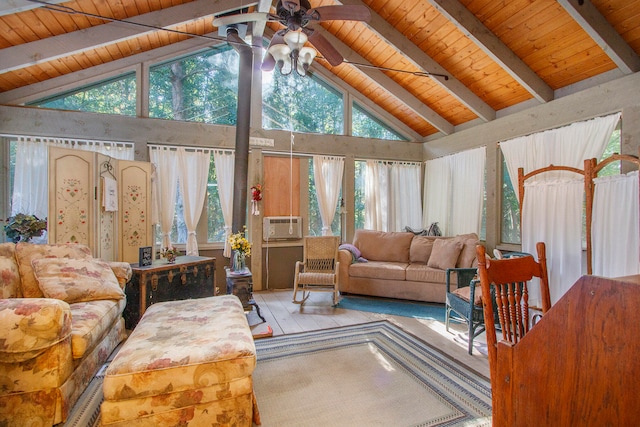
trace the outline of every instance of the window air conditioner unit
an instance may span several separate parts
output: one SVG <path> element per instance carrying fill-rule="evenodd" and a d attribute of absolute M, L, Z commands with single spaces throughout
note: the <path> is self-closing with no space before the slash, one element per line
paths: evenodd
<path fill-rule="evenodd" d="M 302 217 L 297 216 L 293 217 L 285 216 L 275 216 L 271 217 L 264 217 L 263 222 L 263 241 L 282 240 L 293 240 L 302 239 Z"/>

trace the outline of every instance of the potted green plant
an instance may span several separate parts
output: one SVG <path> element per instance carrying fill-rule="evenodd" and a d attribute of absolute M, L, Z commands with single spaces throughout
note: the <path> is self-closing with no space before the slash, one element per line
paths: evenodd
<path fill-rule="evenodd" d="M 47 227 L 47 219 L 40 219 L 34 215 L 24 214 L 20 213 L 7 219 L 7 223 L 4 227 L 4 230 L 8 238 L 14 243 L 23 242 L 27 242 L 36 236 L 41 236 Z"/>

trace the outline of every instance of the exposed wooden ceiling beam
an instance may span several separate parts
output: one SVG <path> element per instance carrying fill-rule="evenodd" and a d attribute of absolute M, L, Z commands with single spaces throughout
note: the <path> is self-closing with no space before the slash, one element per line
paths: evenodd
<path fill-rule="evenodd" d="M 0 16 L 7 15 L 24 11 L 29 10 L 43 6 L 43 4 L 27 0 L 5 0 L 0 2 Z M 47 3 L 52 4 L 59 4 L 70 0 L 47 0 Z"/>
<path fill-rule="evenodd" d="M 114 22 L 97 26 L 3 49 L 0 52 L 0 73 L 6 72 L 67 56 L 87 50 L 140 36 L 157 30 L 136 25 L 131 25 L 119 22 Z M 237 9 L 237 0 L 196 0 L 189 3 L 133 17 L 126 21 L 156 27 L 170 27 L 196 19 Z"/>
<path fill-rule="evenodd" d="M 454 132 L 454 126 L 445 119 L 423 103 L 417 98 L 382 72 L 373 68 L 363 67 L 357 67 L 359 71 L 365 74 L 393 96 L 398 99 L 416 112 L 420 116 L 427 121 L 444 134 L 448 135 Z M 368 61 L 359 55 L 337 38 L 320 26 L 316 26 L 314 29 L 322 34 L 343 56 L 347 62 L 353 62 L 371 65 Z"/>
<path fill-rule="evenodd" d="M 537 99 L 542 102 L 551 101 L 554 97 L 553 89 L 548 85 L 528 66 L 463 5 L 457 0 L 427 0 L 434 8 L 456 25 L 461 32 L 470 39 Z"/>
<path fill-rule="evenodd" d="M 605 52 L 625 74 L 628 74 L 640 71 L 640 58 L 606 19 L 589 0 L 585 0 L 581 2 L 578 0 L 558 0 L 558 2 Z"/>
<path fill-rule="evenodd" d="M 258 21 L 253 23 L 252 28 L 252 33 L 253 37 L 263 37 L 266 26 L 267 21 Z M 272 3 L 272 0 L 259 0 L 256 8 L 256 12 L 266 13 L 270 12 L 271 7 Z"/>
<path fill-rule="evenodd" d="M 370 28 L 374 31 L 390 45 L 399 51 L 417 67 L 427 73 L 442 74 L 450 75 L 448 81 L 438 77 L 432 77 L 436 82 L 448 91 L 483 120 L 488 121 L 494 120 L 496 116 L 495 110 L 469 89 L 435 61 L 379 15 L 375 11 L 371 10 L 371 20 L 368 24 Z M 340 0 L 341 4 L 360 5 L 365 5 L 359 0 Z"/>

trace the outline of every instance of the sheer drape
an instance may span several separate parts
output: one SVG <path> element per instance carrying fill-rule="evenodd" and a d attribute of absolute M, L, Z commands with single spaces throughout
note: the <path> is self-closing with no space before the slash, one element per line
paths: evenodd
<path fill-rule="evenodd" d="M 422 226 L 426 229 L 434 222 L 438 223 L 440 229 L 444 235 L 449 235 L 450 224 L 449 215 L 450 206 L 449 201 L 451 194 L 451 175 L 450 162 L 448 157 L 443 157 L 425 162 L 424 192 L 423 201 L 423 219 Z"/>
<path fill-rule="evenodd" d="M 437 222 L 444 236 L 451 236 L 459 234 L 472 233 L 480 234 L 482 218 L 482 208 L 484 200 L 484 180 L 486 157 L 486 150 L 484 146 L 476 149 L 470 150 L 425 162 L 424 195 L 424 202 L 422 226 L 426 229 L 432 222 Z"/>
<path fill-rule="evenodd" d="M 154 146 L 149 146 L 150 159 L 155 167 L 157 178 L 155 181 L 156 186 L 156 190 L 151 193 L 156 195 L 156 200 L 152 200 L 152 205 L 159 213 L 159 222 L 162 239 L 162 247 L 171 247 L 170 234 L 173 224 L 175 209 L 178 180 L 177 152 L 168 147 Z"/>
<path fill-rule="evenodd" d="M 15 167 L 11 214 L 12 216 L 19 213 L 32 214 L 43 219 L 48 216 L 48 177 L 47 173 L 48 157 L 48 140 L 27 140 L 20 138 L 17 143 L 16 148 L 16 162 Z"/>
<path fill-rule="evenodd" d="M 322 235 L 327 236 L 332 234 L 331 225 L 334 218 L 340 192 L 344 167 L 344 158 L 327 156 L 321 156 L 313 155 L 313 162 L 315 186 L 319 209 L 322 222 Z"/>
<path fill-rule="evenodd" d="M 546 246 L 546 253 L 552 305 L 569 289 L 582 274 L 582 242 L 581 238 L 584 179 L 572 180 L 539 181 L 525 184 L 525 195 L 523 204 L 522 247 L 523 252 L 535 254 L 535 242 L 544 241 Z M 541 303 L 539 286 L 532 286 L 529 290 L 531 304 L 540 307 Z M 537 218 L 534 222 L 523 218 Z M 530 244 L 524 242 L 534 242 L 532 248 Z"/>
<path fill-rule="evenodd" d="M 366 162 L 365 179 L 365 228 L 373 230 L 388 231 L 387 225 L 388 221 L 388 201 L 386 197 L 388 193 L 388 178 L 386 174 L 386 170 L 380 162 L 370 160 Z"/>
<path fill-rule="evenodd" d="M 480 234 L 482 219 L 482 209 L 484 201 L 484 193 L 486 153 L 485 146 L 475 149 L 466 151 L 450 156 L 450 165 L 452 173 L 451 192 L 450 235 L 456 235 L 468 233 Z"/>
<path fill-rule="evenodd" d="M 420 183 L 421 165 L 416 163 L 367 161 L 365 175 L 365 228 L 382 231 L 403 231 L 406 226 L 419 228 L 422 216 L 422 208 L 420 200 Z"/>
<path fill-rule="evenodd" d="M 217 176 L 218 191 L 225 227 L 224 226 L 225 234 L 224 240 L 225 242 L 223 256 L 227 257 L 231 257 L 231 249 L 228 239 L 232 231 L 233 199 L 234 173 L 235 156 L 233 151 L 226 151 L 214 150 L 214 159 Z"/>
<path fill-rule="evenodd" d="M 639 193 L 638 182 L 638 170 L 627 174 L 598 178 L 594 179 L 595 186 L 592 223 L 593 271 L 594 275 L 609 277 L 618 277 L 640 273 L 640 266 L 639 241 L 640 237 L 639 222 L 640 208 L 638 198 Z"/>
<path fill-rule="evenodd" d="M 572 285 L 580 276 L 582 271 L 581 262 L 582 257 L 581 234 L 575 234 L 575 227 L 580 225 L 583 199 L 583 192 L 578 196 L 572 194 L 582 180 L 574 181 L 575 173 L 561 171 L 552 173 L 544 173 L 530 179 L 530 184 L 549 181 L 554 185 L 537 187 L 541 194 L 536 194 L 536 202 L 528 202 L 527 192 L 533 187 L 526 187 L 522 217 L 522 251 L 535 254 L 535 244 L 539 241 L 546 242 L 551 297 L 554 304 L 564 293 L 563 289 Z M 601 157 L 608 141 L 621 115 L 614 114 L 527 136 L 517 138 L 500 143 L 514 189 L 518 188 L 517 168 L 523 167 L 525 174 L 537 169 L 553 165 L 571 166 L 580 169 L 584 168 L 584 159 Z M 539 289 L 534 286 L 531 295 L 533 304 L 539 304 Z M 532 206 L 527 207 L 527 203 L 547 206 L 546 210 Z M 565 214 L 556 214 L 559 209 L 565 210 Z M 551 226 L 561 220 L 566 223 Z M 568 187 L 562 190 L 557 187 L 564 185 Z M 565 265 L 565 263 L 576 263 L 573 265 Z"/>
<path fill-rule="evenodd" d="M 421 165 L 414 163 L 394 163 L 390 164 L 390 184 L 389 201 L 390 209 L 389 228 L 393 231 L 403 231 L 407 225 L 415 229 L 420 229 L 422 219 L 421 190 Z"/>
<path fill-rule="evenodd" d="M 177 149 L 178 157 L 179 182 L 184 206 L 184 219 L 188 234 L 186 244 L 186 255 L 193 256 L 198 256 L 199 254 L 196 233 L 196 228 L 203 209 L 207 189 L 208 177 L 210 162 L 210 154 L 209 150 L 202 150 L 188 151 L 181 147 Z"/>

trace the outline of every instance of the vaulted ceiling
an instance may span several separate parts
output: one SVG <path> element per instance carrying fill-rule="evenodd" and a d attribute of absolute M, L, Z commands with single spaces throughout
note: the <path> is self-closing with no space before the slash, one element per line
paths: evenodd
<path fill-rule="evenodd" d="M 572 92 L 640 71 L 640 0 L 342 0 L 341 4 L 363 4 L 371 10 L 371 22 L 332 21 L 314 25 L 345 56 L 345 62 L 333 67 L 321 58 L 314 60 L 315 71 L 341 81 L 343 85 L 405 127 L 417 142 L 427 141 L 471 127 L 524 108 L 548 102 Z M 222 40 L 212 22 L 213 16 L 246 8 L 261 11 L 274 11 L 275 1 L 246 2 L 242 0 L 102 0 L 48 1 L 6 0 L 0 2 L 0 104 L 22 103 L 41 86 L 66 76 L 86 76 L 94 69 L 120 63 L 126 58 L 150 61 L 155 57 L 166 56 L 171 46 L 177 50 L 189 40 L 213 44 Z M 252 26 L 253 35 L 269 38 L 280 27 L 275 23 Z M 312 7 L 335 4 L 335 0 L 309 0 Z"/>

